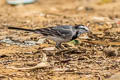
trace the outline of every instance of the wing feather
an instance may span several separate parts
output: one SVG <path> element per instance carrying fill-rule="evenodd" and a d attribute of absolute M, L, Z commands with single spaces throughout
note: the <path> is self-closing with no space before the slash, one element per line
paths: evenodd
<path fill-rule="evenodd" d="M 35 30 L 36 33 L 39 33 L 45 36 L 52 36 L 62 38 L 68 38 L 72 36 L 72 34 L 71 27 L 69 26 L 59 26 L 55 27 L 51 27 L 38 29 Z"/>

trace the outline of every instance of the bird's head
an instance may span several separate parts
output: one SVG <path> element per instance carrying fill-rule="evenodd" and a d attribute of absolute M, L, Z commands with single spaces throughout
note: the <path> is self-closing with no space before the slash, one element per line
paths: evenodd
<path fill-rule="evenodd" d="M 78 33 L 78 36 L 81 34 L 85 33 L 88 32 L 86 33 L 90 32 L 90 31 L 87 26 L 81 25 L 76 25 L 75 28 Z"/>

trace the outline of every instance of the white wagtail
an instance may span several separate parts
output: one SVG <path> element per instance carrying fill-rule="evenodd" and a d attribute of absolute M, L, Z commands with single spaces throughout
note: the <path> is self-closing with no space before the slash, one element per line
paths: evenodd
<path fill-rule="evenodd" d="M 61 43 L 63 42 L 67 42 L 75 39 L 80 36 L 80 35 L 84 33 L 89 32 L 89 31 L 88 27 L 87 27 L 83 25 L 77 25 L 73 26 L 67 25 L 62 25 L 60 26 L 50 27 L 37 29 L 31 30 L 33 29 L 29 29 L 14 27 L 8 27 L 8 29 L 12 29 L 19 30 L 27 31 L 36 33 L 41 34 L 47 38 L 52 40 L 56 42 L 56 48 L 60 48 L 61 47 Z"/>

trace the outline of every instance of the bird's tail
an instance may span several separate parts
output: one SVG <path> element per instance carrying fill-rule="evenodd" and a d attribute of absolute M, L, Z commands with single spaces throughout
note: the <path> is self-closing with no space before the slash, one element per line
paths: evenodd
<path fill-rule="evenodd" d="M 24 31 L 35 32 L 35 30 L 28 29 L 15 27 L 11 27 L 7 26 L 8 29 L 20 30 Z"/>

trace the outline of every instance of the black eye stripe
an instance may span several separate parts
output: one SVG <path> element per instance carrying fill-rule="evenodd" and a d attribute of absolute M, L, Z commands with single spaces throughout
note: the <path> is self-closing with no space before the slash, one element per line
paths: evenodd
<path fill-rule="evenodd" d="M 86 31 L 89 31 L 84 28 L 79 28 Z"/>

